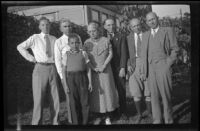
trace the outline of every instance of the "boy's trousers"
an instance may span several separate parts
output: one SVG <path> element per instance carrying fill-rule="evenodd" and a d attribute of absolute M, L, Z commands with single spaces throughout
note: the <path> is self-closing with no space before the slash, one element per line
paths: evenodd
<path fill-rule="evenodd" d="M 89 108 L 88 95 L 88 79 L 86 71 L 79 71 L 75 72 L 66 72 L 67 79 L 67 83 L 70 91 L 69 95 L 70 99 L 70 103 L 72 118 L 72 123 L 75 124 L 82 124 L 84 125 L 88 123 Z"/>

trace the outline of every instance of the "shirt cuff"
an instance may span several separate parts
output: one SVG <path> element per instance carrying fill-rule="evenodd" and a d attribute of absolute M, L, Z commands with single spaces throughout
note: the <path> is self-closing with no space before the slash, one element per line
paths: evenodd
<path fill-rule="evenodd" d="M 59 74 L 59 75 L 62 81 L 63 77 L 62 74 Z"/>
<path fill-rule="evenodd" d="M 90 62 L 90 60 L 88 58 L 86 61 L 86 64 Z"/>

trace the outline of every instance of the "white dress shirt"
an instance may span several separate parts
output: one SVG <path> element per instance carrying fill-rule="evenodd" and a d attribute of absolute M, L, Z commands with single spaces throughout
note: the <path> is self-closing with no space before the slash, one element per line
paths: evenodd
<path fill-rule="evenodd" d="M 159 28 L 159 25 L 157 28 L 153 29 L 151 29 L 151 33 L 153 36 L 158 32 Z"/>
<path fill-rule="evenodd" d="M 61 79 L 63 79 L 62 73 L 63 61 L 63 57 L 66 52 L 70 50 L 70 48 L 68 44 L 68 35 L 67 37 L 64 33 L 60 38 L 56 40 L 54 48 L 55 58 L 55 63 L 57 70 L 58 73 Z"/>
<path fill-rule="evenodd" d="M 138 38 L 138 34 L 136 33 L 134 33 L 135 46 L 136 52 L 136 57 L 138 57 L 137 50 L 137 46 Z M 139 33 L 140 40 L 142 41 L 142 33 Z"/>
<path fill-rule="evenodd" d="M 47 56 L 46 51 L 46 42 L 44 38 L 45 34 L 42 32 L 39 34 L 35 34 L 29 37 L 28 39 L 17 46 L 17 49 L 24 58 L 29 61 L 32 62 L 35 60 L 37 61 L 35 62 L 50 63 L 54 63 L 53 55 L 50 57 Z M 47 34 L 47 35 L 49 38 L 51 45 L 52 47 L 54 44 L 56 39 L 57 38 L 51 35 Z M 29 53 L 27 49 L 30 48 L 31 48 L 33 52 L 34 56 L 33 56 Z"/>

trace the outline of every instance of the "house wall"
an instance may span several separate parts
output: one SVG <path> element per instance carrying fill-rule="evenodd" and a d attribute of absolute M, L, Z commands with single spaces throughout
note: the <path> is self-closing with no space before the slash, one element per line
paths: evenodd
<path fill-rule="evenodd" d="M 106 18 L 112 18 L 114 19 L 116 24 L 118 27 L 120 26 L 119 21 L 121 20 L 119 20 L 122 16 L 118 14 L 117 14 L 114 12 L 109 10 L 97 5 L 89 5 L 87 6 L 88 8 L 88 14 L 87 12 L 88 16 L 88 20 L 89 22 L 93 20 L 92 15 L 92 11 L 97 12 L 98 12 L 99 22 L 102 23 L 103 23 L 104 19 L 101 19 L 105 17 L 106 14 Z"/>
<path fill-rule="evenodd" d="M 37 19 L 38 19 L 42 16 L 44 16 L 50 19 L 50 21 L 58 21 L 62 18 L 64 17 L 68 18 L 73 22 L 76 24 L 81 25 L 86 25 L 91 21 L 93 20 L 92 15 L 92 13 L 93 11 L 98 13 L 98 16 L 97 16 L 100 23 L 102 23 L 105 18 L 111 17 L 114 19 L 115 19 L 117 26 L 119 22 L 118 22 L 117 18 L 118 18 L 121 16 L 115 13 L 98 5 L 76 5 L 62 6 L 58 5 L 60 6 L 45 6 L 37 8 L 29 9 L 21 11 L 18 11 L 19 16 L 20 15 L 33 16 Z"/>
<path fill-rule="evenodd" d="M 46 6 L 39 8 L 31 9 L 20 11 L 17 13 L 21 15 L 24 14 L 27 16 L 33 16 L 38 19 L 42 16 L 46 16 L 48 18 L 52 21 L 59 21 L 62 17 L 68 18 L 73 22 L 79 25 L 85 25 L 86 23 L 86 19 L 84 17 L 84 10 L 83 5 L 72 5 L 68 6 Z"/>

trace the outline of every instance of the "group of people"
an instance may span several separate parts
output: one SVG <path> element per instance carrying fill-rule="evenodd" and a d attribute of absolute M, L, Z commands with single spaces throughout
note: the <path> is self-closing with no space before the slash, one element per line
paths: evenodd
<path fill-rule="evenodd" d="M 32 82 L 34 106 L 33 110 L 32 125 L 42 124 L 43 108 L 44 98 L 47 88 L 50 88 L 51 97 L 50 102 L 51 122 L 54 126 L 59 124 L 58 119 L 60 107 L 58 89 L 58 76 L 60 77 L 66 96 L 67 111 L 68 121 L 73 124 L 88 124 L 89 115 L 93 112 L 96 117 L 94 124 L 99 124 L 103 122 L 108 125 L 112 123 L 112 119 L 116 116 L 128 118 L 127 112 L 126 97 L 126 76 L 128 73 L 129 79 L 129 86 L 131 94 L 134 99 L 135 105 L 138 115 L 136 122 L 138 125 L 145 116 L 153 117 L 153 124 L 172 124 L 173 122 L 171 99 L 172 84 L 170 67 L 176 59 L 178 49 L 176 37 L 172 28 L 164 27 L 159 26 L 157 15 L 153 12 L 149 12 L 146 16 L 146 22 L 150 30 L 142 33 L 140 20 L 136 18 L 131 19 L 129 22 L 131 33 L 127 36 L 116 31 L 114 20 L 109 18 L 105 20 L 103 27 L 106 31 L 105 34 L 101 32 L 100 25 L 96 22 L 92 22 L 88 24 L 87 31 L 90 37 L 83 44 L 79 35 L 72 32 L 71 20 L 65 19 L 60 19 L 60 30 L 63 34 L 59 39 L 49 34 L 50 27 L 50 23 L 48 19 L 43 16 L 39 21 L 39 28 L 42 33 L 31 35 L 28 39 L 17 46 L 18 52 L 27 60 L 35 63 L 32 78 Z M 141 103 L 144 96 L 147 109 L 146 114 L 142 113 Z M 32 49 L 34 56 L 28 52 L 28 48 Z M 163 112 L 161 106 L 163 106 Z"/>

